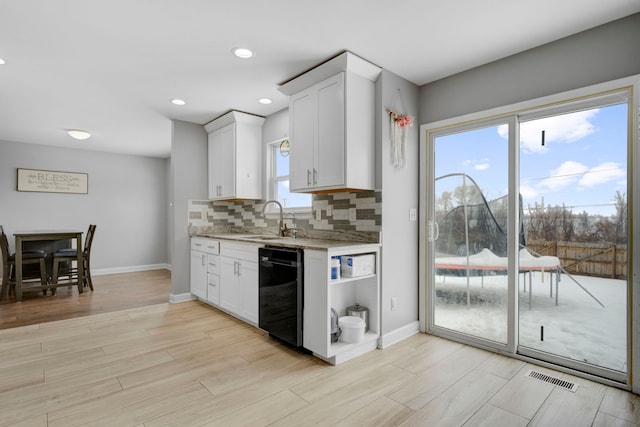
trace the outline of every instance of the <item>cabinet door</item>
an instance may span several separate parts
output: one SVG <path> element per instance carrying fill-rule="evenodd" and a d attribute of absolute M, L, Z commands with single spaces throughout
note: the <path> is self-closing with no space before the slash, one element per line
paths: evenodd
<path fill-rule="evenodd" d="M 235 196 L 235 124 L 232 123 L 209 134 L 208 145 L 209 184 L 208 191 L 210 200 L 229 198 Z"/>
<path fill-rule="evenodd" d="M 289 103 L 290 109 L 290 191 L 304 191 L 312 187 L 314 167 L 315 127 L 316 98 L 315 93 L 315 88 L 313 87 L 292 96 Z"/>
<path fill-rule="evenodd" d="M 304 251 L 304 298 L 303 321 L 304 328 L 303 337 L 303 347 L 323 357 L 328 357 L 329 353 L 330 335 L 330 322 L 331 318 L 329 300 L 328 294 L 329 288 L 327 280 L 327 266 L 328 264 L 326 252 L 307 250 Z"/>
<path fill-rule="evenodd" d="M 191 251 L 190 262 L 190 290 L 192 294 L 199 298 L 203 299 L 207 299 L 207 253 L 196 251 Z"/>
<path fill-rule="evenodd" d="M 241 293 L 237 278 L 238 264 L 235 258 L 221 257 L 220 276 L 220 306 L 233 314 L 240 315 L 240 309 Z"/>
<path fill-rule="evenodd" d="M 259 282 L 258 263 L 242 260 L 238 262 L 240 266 L 238 272 L 239 286 L 241 290 L 241 316 L 251 322 L 257 325 L 258 323 L 259 297 L 259 292 L 258 288 Z"/>
<path fill-rule="evenodd" d="M 316 174 L 313 187 L 320 187 L 337 186 L 345 184 L 345 163 L 344 146 L 345 142 L 344 105 L 344 73 L 338 74 L 316 85 L 317 89 L 317 139 L 314 153 L 316 168 Z"/>

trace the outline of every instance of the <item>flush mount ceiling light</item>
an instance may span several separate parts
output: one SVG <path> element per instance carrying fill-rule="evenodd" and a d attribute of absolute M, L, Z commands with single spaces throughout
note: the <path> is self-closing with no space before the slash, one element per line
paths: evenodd
<path fill-rule="evenodd" d="M 268 105 L 272 103 L 272 100 L 268 98 L 260 98 L 258 101 L 259 103 L 264 105 Z"/>
<path fill-rule="evenodd" d="M 91 137 L 90 133 L 86 131 L 78 129 L 68 129 L 67 132 L 70 136 L 76 139 L 81 140 L 85 140 Z"/>
<path fill-rule="evenodd" d="M 175 105 L 182 106 L 186 104 L 186 102 L 184 100 L 180 99 L 172 99 L 170 102 Z"/>
<path fill-rule="evenodd" d="M 237 57 L 242 59 L 246 59 L 250 58 L 254 56 L 254 52 L 247 48 L 237 47 L 232 49 L 232 53 Z"/>
<path fill-rule="evenodd" d="M 0 65 L 4 65 L 6 63 L 4 59 L 0 58 Z"/>

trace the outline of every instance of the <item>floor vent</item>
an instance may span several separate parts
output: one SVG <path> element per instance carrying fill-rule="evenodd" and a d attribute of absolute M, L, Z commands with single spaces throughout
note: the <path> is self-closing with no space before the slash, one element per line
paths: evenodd
<path fill-rule="evenodd" d="M 533 370 L 529 370 L 526 375 L 528 377 L 542 381 L 546 382 L 572 392 L 576 392 L 578 388 L 578 384 L 555 377 L 544 374 Z"/>

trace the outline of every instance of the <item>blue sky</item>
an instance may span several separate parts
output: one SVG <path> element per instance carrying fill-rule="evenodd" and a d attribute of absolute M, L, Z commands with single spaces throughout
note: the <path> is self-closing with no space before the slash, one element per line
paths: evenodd
<path fill-rule="evenodd" d="M 610 106 L 521 123 L 520 128 L 520 190 L 523 197 L 524 209 L 544 200 L 546 206 L 564 204 L 576 213 L 584 211 L 595 214 L 611 215 L 616 212 L 612 205 L 616 190 L 626 194 L 627 130 L 627 104 Z M 486 128 L 442 137 L 436 140 L 436 176 L 462 171 L 472 177 L 479 185 L 488 200 L 504 195 L 507 191 L 507 144 L 506 125 Z M 545 145 L 541 144 L 541 130 L 545 130 Z"/>

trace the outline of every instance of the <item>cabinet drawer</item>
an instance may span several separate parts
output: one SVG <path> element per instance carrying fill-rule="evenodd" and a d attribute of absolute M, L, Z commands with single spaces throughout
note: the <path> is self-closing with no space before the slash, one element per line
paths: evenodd
<path fill-rule="evenodd" d="M 207 300 L 212 303 L 218 305 L 220 304 L 220 285 L 219 287 L 220 280 L 218 274 L 208 274 L 207 287 Z"/>
<path fill-rule="evenodd" d="M 194 250 L 204 252 L 207 243 L 207 239 L 203 238 L 191 238 L 191 250 Z"/>
<path fill-rule="evenodd" d="M 220 242 L 216 240 L 207 240 L 204 250 L 207 253 L 213 255 L 218 255 L 220 250 Z"/>
<path fill-rule="evenodd" d="M 221 245 L 221 256 L 223 256 L 237 259 L 238 260 L 244 260 L 256 262 L 258 261 L 258 250 L 259 246 L 258 244 L 244 243 L 232 242 L 228 242 L 224 241 Z"/>
<path fill-rule="evenodd" d="M 191 240 L 191 249 L 208 253 L 214 255 L 218 255 L 220 251 L 220 243 L 218 240 L 214 240 L 206 238 L 197 237 L 193 237 Z"/>
<path fill-rule="evenodd" d="M 208 273 L 215 274 L 219 274 L 220 257 L 218 255 L 214 255 L 208 254 L 207 257 L 207 269 Z"/>

